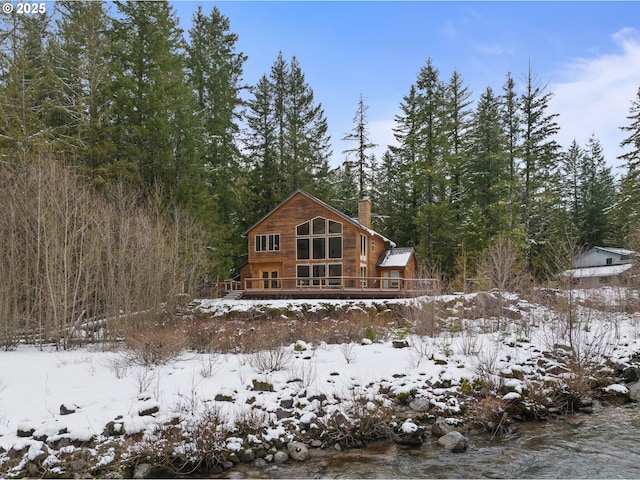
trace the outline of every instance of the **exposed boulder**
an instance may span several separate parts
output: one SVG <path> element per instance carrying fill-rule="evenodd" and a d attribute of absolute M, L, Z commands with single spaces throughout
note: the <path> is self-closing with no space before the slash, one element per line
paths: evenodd
<path fill-rule="evenodd" d="M 60 405 L 60 415 L 69 415 L 75 413 L 79 407 L 76 405 L 64 403 Z"/>
<path fill-rule="evenodd" d="M 465 451 L 468 447 L 468 441 L 461 433 L 456 431 L 452 431 L 443 436 L 438 439 L 438 443 L 446 449 L 451 451 L 454 453 L 460 453 Z"/>
<path fill-rule="evenodd" d="M 287 462 L 289 458 L 288 454 L 282 451 L 277 451 L 273 456 L 273 462 L 277 464 L 281 464 Z"/>
<path fill-rule="evenodd" d="M 409 407 L 414 411 L 419 412 L 425 412 L 429 410 L 430 406 L 430 400 L 425 398 L 416 398 L 409 403 Z"/>
<path fill-rule="evenodd" d="M 304 443 L 300 442 L 291 442 L 287 445 L 289 456 L 294 460 L 299 461 L 303 461 L 308 459 L 309 455 L 308 448 Z"/>

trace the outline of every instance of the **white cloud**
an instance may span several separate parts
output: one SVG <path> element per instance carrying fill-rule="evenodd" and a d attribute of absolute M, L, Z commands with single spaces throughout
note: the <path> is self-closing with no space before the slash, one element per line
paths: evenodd
<path fill-rule="evenodd" d="M 576 59 L 567 65 L 561 75 L 567 80 L 549 85 L 549 90 L 555 94 L 549 105 L 550 112 L 560 114 L 558 120 L 561 130 L 557 139 L 565 149 L 574 139 L 583 147 L 592 133 L 602 144 L 606 160 L 611 166 L 618 167 L 622 164 L 617 158 L 623 151 L 618 144 L 627 136 L 619 127 L 629 124 L 627 118 L 632 101 L 636 96 L 640 83 L 640 32 L 630 28 L 623 28 L 611 36 L 618 48 L 617 52 L 584 59 Z"/>

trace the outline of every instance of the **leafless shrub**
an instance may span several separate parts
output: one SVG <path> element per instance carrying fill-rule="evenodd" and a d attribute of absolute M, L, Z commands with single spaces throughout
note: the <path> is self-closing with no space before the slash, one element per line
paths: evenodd
<path fill-rule="evenodd" d="M 469 324 L 464 329 L 463 327 L 456 338 L 460 353 L 467 356 L 477 355 L 481 350 L 482 342 L 477 332 Z"/>
<path fill-rule="evenodd" d="M 109 370 L 111 370 L 118 379 L 125 378 L 127 375 L 131 366 L 131 362 L 129 358 L 125 355 L 121 353 L 112 353 L 104 358 L 103 363 Z"/>
<path fill-rule="evenodd" d="M 502 383 L 502 379 L 499 375 L 498 367 L 497 367 L 501 346 L 500 342 L 496 341 L 493 349 L 481 349 L 475 358 L 474 366 L 473 366 L 476 377 L 491 391 L 498 391 Z"/>
<path fill-rule="evenodd" d="M 344 447 L 362 446 L 363 442 L 390 439 L 393 433 L 390 423 L 392 413 L 391 409 L 380 402 L 373 402 L 355 389 L 351 389 L 350 397 L 341 404 L 341 409 L 330 415 L 327 419 L 319 420 L 322 431 L 322 436 L 331 442 L 339 444 Z"/>
<path fill-rule="evenodd" d="M 341 352 L 348 365 L 354 361 L 355 361 L 354 343 L 343 343 L 339 345 L 340 352 Z"/>
<path fill-rule="evenodd" d="M 481 257 L 478 268 L 478 274 L 482 277 L 489 279 L 491 284 L 491 288 L 496 289 L 498 293 L 520 291 L 524 281 L 522 277 L 523 268 L 522 267 L 522 259 L 512 239 L 501 233 L 484 253 Z"/>
<path fill-rule="evenodd" d="M 131 363 L 144 366 L 150 366 L 166 364 L 179 356 L 183 351 L 185 342 L 184 335 L 179 328 L 156 326 L 151 321 L 146 328 L 127 336 L 126 341 L 126 354 Z"/>
<path fill-rule="evenodd" d="M 291 352 L 285 347 L 272 348 L 274 349 L 260 351 L 247 355 L 247 361 L 258 373 L 266 373 L 283 370 L 291 359 Z"/>
<path fill-rule="evenodd" d="M 476 402 L 474 406 L 474 422 L 478 425 L 494 435 L 508 433 L 512 422 L 509 412 L 509 407 L 512 401 L 488 395 Z"/>
<path fill-rule="evenodd" d="M 201 367 L 198 373 L 204 378 L 211 378 L 215 372 L 219 369 L 220 365 L 220 358 L 218 354 L 212 353 L 209 353 L 200 355 L 200 363 Z"/>
<path fill-rule="evenodd" d="M 415 335 L 410 338 L 410 346 L 411 350 L 410 359 L 410 363 L 412 367 L 417 368 L 421 363 L 423 361 L 427 359 L 433 359 L 438 349 L 437 342 L 437 338 L 425 337 Z"/>
<path fill-rule="evenodd" d="M 234 430 L 241 433 L 243 435 L 247 435 L 251 434 L 256 435 L 262 435 L 269 426 L 271 425 L 269 413 L 257 408 L 243 408 L 237 412 L 234 418 Z"/>
<path fill-rule="evenodd" d="M 209 473 L 218 471 L 225 460 L 226 440 L 230 434 L 227 424 L 227 420 L 216 405 L 203 404 L 197 416 L 187 418 L 179 424 L 173 422 L 157 425 L 151 435 L 146 435 L 140 440 L 125 444 L 127 463 L 134 465 L 153 457 L 155 469 L 154 475 L 161 477 L 172 476 L 193 475 L 197 473 Z"/>
<path fill-rule="evenodd" d="M 413 304 L 408 305 L 402 309 L 402 316 L 413 326 L 413 330 L 416 335 L 423 336 L 427 336 L 435 337 L 441 332 L 443 327 L 442 322 L 443 313 L 442 308 L 438 303 L 434 301 L 420 300 Z"/>
<path fill-rule="evenodd" d="M 135 384 L 137 387 L 138 393 L 146 393 L 151 392 L 153 386 L 155 387 L 156 393 L 159 393 L 160 377 L 158 373 L 154 371 L 147 367 L 140 367 L 134 371 L 133 377 Z M 159 394 L 155 396 L 159 399 Z"/>
<path fill-rule="evenodd" d="M 299 360 L 291 362 L 291 363 L 288 369 L 289 378 L 289 382 L 297 382 L 304 388 L 310 387 L 316 381 L 316 370 L 314 365 L 312 362 L 304 360 Z"/>

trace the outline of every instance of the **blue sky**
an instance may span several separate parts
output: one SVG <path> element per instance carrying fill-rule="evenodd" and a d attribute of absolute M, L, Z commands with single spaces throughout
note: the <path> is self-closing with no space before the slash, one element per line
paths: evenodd
<path fill-rule="evenodd" d="M 351 146 L 340 140 L 353 126 L 353 117 L 361 93 L 369 107 L 368 117 L 371 140 L 379 145 L 376 151 L 378 158 L 393 141 L 392 130 L 402 97 L 408 93 L 421 67 L 431 58 L 443 80 L 448 80 L 455 67 L 476 99 L 488 86 L 500 92 L 508 71 L 522 85 L 530 63 L 533 72 L 554 94 L 549 113 L 558 113 L 561 132 L 557 139 L 565 148 L 575 138 L 581 146 L 593 134 L 602 142 L 607 160 L 612 165 L 618 165 L 619 143 L 626 136 L 618 127 L 629 124 L 626 117 L 640 84 L 640 2 L 475 2 L 323 1 L 319 2 L 173 1 L 181 27 L 188 30 L 192 14 L 200 3 L 208 15 L 215 4 L 231 23 L 231 31 L 239 35 L 237 49 L 248 55 L 243 80 L 252 85 L 269 70 L 281 50 L 286 59 L 297 58 L 318 102 L 322 104 L 329 124 L 335 165 L 344 159 L 343 151 Z"/>

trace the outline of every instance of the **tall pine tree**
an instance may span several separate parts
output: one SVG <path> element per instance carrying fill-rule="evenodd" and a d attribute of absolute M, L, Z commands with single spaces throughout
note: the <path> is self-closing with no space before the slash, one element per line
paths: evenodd
<path fill-rule="evenodd" d="M 244 252 L 244 244 L 238 241 L 241 231 L 241 221 L 236 213 L 241 210 L 240 172 L 240 153 L 236 143 L 239 130 L 243 65 L 247 57 L 236 51 L 238 36 L 230 31 L 230 22 L 215 6 L 209 15 L 205 15 L 200 5 L 192 18 L 192 27 L 189 31 L 190 40 L 187 49 L 187 76 L 196 93 L 198 107 L 202 120 L 198 163 L 204 166 L 207 189 L 207 209 L 205 217 L 214 234 L 211 242 L 215 252 L 217 267 L 221 274 L 227 275 L 234 264 L 238 264 L 240 255 Z"/>
<path fill-rule="evenodd" d="M 556 119 L 557 114 L 547 112 L 552 94 L 546 91 L 546 87 L 535 76 L 530 68 L 526 78 L 525 90 L 520 99 L 522 128 L 522 137 L 521 160 L 523 220 L 525 237 L 525 263 L 530 272 L 539 275 L 545 274 L 558 241 L 561 241 L 564 232 L 559 232 L 558 229 L 563 223 L 553 216 L 558 211 L 559 195 L 556 167 L 558 158 L 559 145 L 554 138 L 559 129 Z"/>
<path fill-rule="evenodd" d="M 118 143 L 117 159 L 133 180 L 139 182 L 144 189 L 160 183 L 168 192 L 172 192 L 192 208 L 198 209 L 197 190 L 202 189 L 200 157 L 197 153 L 197 143 L 200 126 L 192 90 L 185 78 L 185 42 L 174 11 L 167 2 L 117 2 L 119 16 L 114 21 L 114 49 L 112 60 L 119 67 L 113 83 L 115 112 L 116 139 Z"/>
<path fill-rule="evenodd" d="M 620 128 L 629 135 L 621 142 L 620 146 L 628 151 L 618 157 L 624 164 L 626 171 L 621 181 L 619 198 L 616 203 L 615 211 L 616 221 L 620 229 L 620 236 L 624 239 L 640 226 L 640 89 L 639 87 L 636 96 L 632 101 L 627 119 L 630 123 Z"/>
<path fill-rule="evenodd" d="M 343 151 L 343 153 L 350 154 L 355 154 L 355 160 L 347 160 L 355 170 L 357 178 L 359 197 L 365 195 L 371 183 L 373 166 L 372 163 L 372 156 L 367 153 L 378 145 L 371 142 L 369 136 L 366 113 L 369 107 L 365 104 L 363 95 L 361 94 L 353 121 L 354 126 L 351 132 L 345 135 L 341 140 L 356 143 L 354 147 Z"/>

